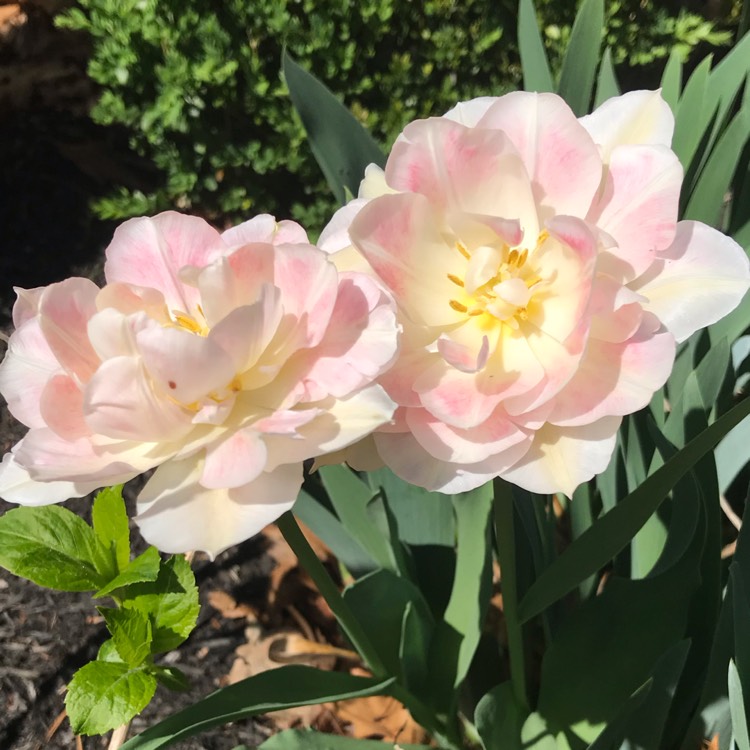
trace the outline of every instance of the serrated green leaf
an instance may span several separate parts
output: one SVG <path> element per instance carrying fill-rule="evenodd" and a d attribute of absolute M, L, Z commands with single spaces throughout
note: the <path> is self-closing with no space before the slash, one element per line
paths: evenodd
<path fill-rule="evenodd" d="M 620 88 L 616 76 L 612 60 L 611 51 L 607 46 L 602 57 L 597 79 L 597 83 L 595 105 L 597 107 L 607 100 L 620 95 Z"/>
<path fill-rule="evenodd" d="M 190 565 L 183 556 L 177 555 L 163 562 L 157 579 L 152 582 L 135 583 L 120 590 L 123 609 L 136 609 L 148 616 L 151 623 L 153 637 L 151 653 L 156 654 L 170 651 L 183 642 L 194 628 L 200 608 L 198 592 Z"/>
<path fill-rule="evenodd" d="M 97 495 L 94 501 L 92 511 L 92 524 L 94 531 L 102 545 L 110 552 L 113 565 L 112 578 L 126 567 L 130 560 L 130 542 L 129 523 L 122 494 L 122 485 L 103 489 Z"/>
<path fill-rule="evenodd" d="M 320 733 L 310 730 L 289 729 L 281 732 L 268 739 L 257 750 L 400 750 L 430 750 L 431 746 L 400 743 L 396 745 L 373 740 L 357 739 Z"/>
<path fill-rule="evenodd" d="M 548 568 L 537 579 L 520 604 L 519 616 L 524 623 L 562 597 L 614 558 L 631 540 L 681 478 L 734 427 L 750 414 L 750 399 L 746 399 L 722 416 L 649 477 L 634 491 L 609 512 L 599 518 L 594 525 L 577 540 Z"/>
<path fill-rule="evenodd" d="M 156 666 L 152 668 L 152 672 L 159 682 L 169 689 L 176 692 L 185 692 L 191 689 L 191 684 L 188 678 L 182 671 L 175 667 Z"/>
<path fill-rule="evenodd" d="M 264 672 L 217 691 L 151 727 L 125 743 L 120 750 L 156 750 L 217 726 L 233 721 L 288 708 L 388 693 L 394 679 L 381 680 L 357 677 L 345 673 L 329 672 L 293 664 Z"/>
<path fill-rule="evenodd" d="M 125 663 L 132 668 L 142 665 L 149 657 L 151 653 L 152 630 L 148 616 L 136 609 L 122 609 L 98 607 L 97 609 L 104 618 L 117 652 Z"/>
<path fill-rule="evenodd" d="M 118 652 L 113 639 L 111 638 L 103 643 L 100 647 L 96 657 L 98 661 L 122 663 L 126 663 L 124 661 Z"/>
<path fill-rule="evenodd" d="M 518 41 L 525 91 L 548 92 L 555 91 L 550 69 L 540 32 L 533 0 L 520 0 L 518 14 Z"/>
<path fill-rule="evenodd" d="M 124 664 L 113 662 L 93 661 L 78 670 L 69 684 L 65 700 L 66 708 L 74 733 L 87 735 L 102 734 L 126 723 L 143 710 L 153 696 L 157 683 L 156 678 L 143 669 L 133 669 Z"/>
<path fill-rule="evenodd" d="M 137 583 L 157 581 L 161 565 L 161 559 L 158 551 L 155 547 L 150 547 L 126 566 L 122 568 L 122 572 L 101 589 L 94 594 L 94 598 L 100 598 L 111 594 L 121 588 Z"/>
<path fill-rule="evenodd" d="M 99 570 L 107 556 L 93 531 L 83 520 L 68 510 L 56 505 L 38 507 L 20 507 L 7 512 L 0 518 L 0 565 L 15 575 L 26 578 L 43 587 L 66 591 L 80 591 L 97 590 L 108 580 Z"/>
<path fill-rule="evenodd" d="M 353 116 L 320 81 L 297 64 L 285 50 L 282 59 L 282 71 L 287 84 L 292 102 L 300 117 L 307 133 L 312 151 L 338 201 L 343 204 L 346 200 L 345 188 L 356 196 L 366 167 L 372 163 L 382 166 L 386 163 L 383 153 L 370 135 Z"/>
<path fill-rule="evenodd" d="M 558 92 L 565 100 L 577 116 L 588 114 L 599 58 L 604 25 L 604 0 L 583 0 L 576 16 L 571 33 L 570 40 L 562 62 Z"/>

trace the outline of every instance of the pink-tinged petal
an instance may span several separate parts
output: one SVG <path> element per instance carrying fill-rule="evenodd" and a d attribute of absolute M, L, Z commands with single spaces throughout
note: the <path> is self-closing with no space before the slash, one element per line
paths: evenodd
<path fill-rule="evenodd" d="M 180 281 L 179 270 L 186 266 L 203 267 L 227 249 L 219 233 L 202 219 L 169 211 L 150 218 L 138 218 L 130 220 L 118 227 L 106 252 L 105 273 L 108 283 L 121 282 L 143 287 L 152 287 L 162 292 L 170 309 L 191 313 L 199 301 L 198 291 Z"/>
<path fill-rule="evenodd" d="M 311 471 L 316 471 L 322 466 L 346 463 L 356 471 L 374 471 L 383 467 L 384 465 L 375 446 L 374 437 L 371 435 L 344 449 L 317 457 L 314 461 Z"/>
<path fill-rule="evenodd" d="M 318 347 L 300 353 L 300 364 L 304 373 L 302 377 L 308 386 L 310 394 L 318 393 L 314 400 L 332 395 L 338 398 L 344 398 L 359 388 L 371 382 L 388 367 L 397 353 L 399 329 L 393 304 L 374 281 L 361 274 L 342 274 L 335 306 L 326 334 Z"/>
<path fill-rule="evenodd" d="M 421 401 L 419 395 L 414 387 L 417 380 L 437 359 L 437 355 L 428 353 L 412 343 L 411 339 L 402 334 L 400 353 L 395 363 L 381 375 L 378 381 L 386 390 L 391 398 L 401 406 L 421 406 Z"/>
<path fill-rule="evenodd" d="M 34 317 L 38 314 L 39 302 L 46 287 L 39 287 L 31 289 L 26 289 L 19 287 L 12 287 L 16 295 L 16 300 L 13 307 L 12 316 L 14 326 L 17 330 L 21 325 Z"/>
<path fill-rule="evenodd" d="M 327 399 L 316 404 L 316 417 L 299 426 L 293 436 L 266 433 L 264 438 L 268 451 L 267 471 L 285 463 L 304 460 L 343 449 L 363 438 L 389 421 L 397 407 L 380 386 L 370 386 L 346 399 Z"/>
<path fill-rule="evenodd" d="M 192 459 L 182 461 L 171 461 L 158 468 L 139 496 L 136 521 L 144 538 L 164 552 L 173 553 L 201 550 L 214 557 L 224 550 L 253 536 L 293 506 L 302 483 L 302 464 L 285 465 L 271 472 L 263 472 L 252 482 L 234 489 L 209 489 L 201 486 L 199 482 L 203 463 Z"/>
<path fill-rule="evenodd" d="M 591 114 L 580 118 L 579 122 L 589 133 L 600 149 L 604 162 L 608 163 L 611 152 L 618 146 L 628 144 L 637 144 L 670 146 L 674 129 L 674 117 L 670 108 L 662 98 L 660 91 L 639 90 L 630 92 L 607 100 Z"/>
<path fill-rule="evenodd" d="M 737 307 L 750 285 L 750 265 L 746 254 L 739 245 L 730 238 L 699 222 L 683 221 L 678 223 L 676 236 L 672 245 L 661 253 L 648 271 L 628 286 L 649 300 L 643 307 L 656 315 L 679 343 L 696 331 L 717 321 Z"/>
<path fill-rule="evenodd" d="M 642 303 L 645 299 L 606 274 L 598 273 L 593 284 L 590 306 L 591 324 L 590 336 L 599 340 L 616 343 L 625 341 L 633 336 L 640 326 L 643 315 Z"/>
<path fill-rule="evenodd" d="M 320 249 L 329 254 L 337 253 L 350 247 L 352 243 L 349 234 L 349 228 L 353 220 L 368 201 L 364 199 L 354 199 L 336 211 L 333 216 L 320 235 L 317 245 Z"/>
<path fill-rule="evenodd" d="M 302 243 L 307 244 L 309 240 L 305 231 L 298 223 L 287 220 L 279 222 L 272 215 L 262 214 L 225 231 L 220 235 L 227 246 L 234 247 L 248 244 L 261 243 L 279 244 L 286 243 Z"/>
<path fill-rule="evenodd" d="M 32 429 L 14 448 L 15 461 L 28 472 L 31 478 L 41 481 L 51 481 L 80 482 L 91 488 L 128 481 L 143 471 L 152 467 L 159 459 L 148 458 L 148 446 L 135 443 L 114 444 L 105 447 L 95 445 L 90 437 L 68 440 L 61 438 L 51 429 Z"/>
<path fill-rule="evenodd" d="M 560 427 L 548 424 L 535 433 L 532 445 L 526 454 L 513 466 L 502 473 L 504 479 L 532 492 L 546 494 L 561 492 L 570 497 L 577 486 L 603 471 L 608 465 L 616 444 L 616 436 L 622 417 L 604 417 L 594 423 L 578 427 Z"/>
<path fill-rule="evenodd" d="M 485 97 L 478 97 L 468 101 L 459 103 L 443 115 L 444 118 L 454 121 L 471 128 L 476 127 L 479 122 L 486 113 L 500 98 L 487 96 Z"/>
<path fill-rule="evenodd" d="M 499 406 L 486 421 L 468 430 L 462 430 L 448 425 L 436 419 L 425 409 L 407 409 L 406 418 L 409 429 L 419 443 L 435 458 L 448 462 L 466 464 L 477 463 L 502 452 L 524 441 L 531 442 L 530 433 L 521 429 L 510 421 Z"/>
<path fill-rule="evenodd" d="M 142 312 L 164 324 L 168 324 L 171 319 L 163 294 L 156 289 L 148 287 L 141 287 L 120 283 L 109 283 L 99 291 L 96 301 L 97 309 L 101 311 L 111 308 L 125 315 Z"/>
<path fill-rule="evenodd" d="M 201 296 L 201 308 L 210 327 L 215 325 L 234 310 L 240 307 L 252 304 L 260 299 L 264 285 L 273 284 L 274 276 L 274 247 L 269 244 L 245 245 L 227 257 L 219 259 L 200 271 L 197 281 Z"/>
<path fill-rule="evenodd" d="M 504 132 L 518 151 L 530 177 L 535 200 L 542 220 L 561 214 L 584 216 L 600 184 L 602 173 L 602 162 L 597 148 L 590 136 L 580 124 L 565 101 L 555 94 L 518 91 L 500 97 L 487 111 L 477 124 L 477 128 L 496 128 Z"/>
<path fill-rule="evenodd" d="M 488 337 L 484 335 L 481 340 L 481 345 L 478 350 L 474 349 L 445 337 L 439 338 L 437 343 L 438 351 L 446 362 L 457 369 L 466 373 L 473 373 L 485 368 L 488 359 L 490 346 Z"/>
<path fill-rule="evenodd" d="M 548 419 L 552 423 L 563 426 L 585 425 L 606 416 L 623 416 L 634 412 L 646 406 L 655 392 L 665 383 L 671 371 L 674 360 L 675 344 L 673 336 L 665 331 L 653 333 L 649 321 L 645 321 L 641 329 L 628 341 L 621 343 L 612 343 L 590 340 L 583 358 L 575 374 L 555 400 L 555 406 Z"/>
<path fill-rule="evenodd" d="M 98 482 L 68 482 L 56 481 L 44 482 L 31 479 L 29 472 L 17 463 L 12 453 L 6 453 L 0 464 L 0 497 L 6 501 L 26 506 L 39 506 L 62 502 L 71 498 L 84 496 L 97 489 L 102 485 Z"/>
<path fill-rule="evenodd" d="M 184 330 L 154 325 L 138 332 L 136 339 L 143 363 L 162 397 L 174 399 L 184 405 L 189 405 L 229 386 L 235 375 L 234 364 L 230 355 L 211 338 L 205 338 Z"/>
<path fill-rule="evenodd" d="M 45 426 L 45 421 L 40 412 L 40 400 L 41 394 L 49 379 L 62 370 L 54 354 L 51 350 L 41 330 L 38 318 L 29 318 L 10 337 L 6 354 L 0 365 L 0 392 L 7 402 L 9 411 L 15 418 L 30 428 Z"/>
<path fill-rule="evenodd" d="M 613 150 L 604 189 L 587 216 L 587 220 L 612 236 L 618 244 L 608 251 L 632 267 L 631 279 L 644 272 L 654 260 L 656 253 L 668 247 L 675 237 L 679 197 L 684 171 L 675 154 L 666 147 L 635 145 L 623 145 Z"/>
<path fill-rule="evenodd" d="M 313 408 L 301 410 L 281 410 L 273 412 L 272 414 L 253 423 L 252 429 L 260 433 L 272 435 L 283 435 L 292 436 L 296 434 L 300 427 L 306 424 L 321 414 L 321 410 Z"/>
<path fill-rule="evenodd" d="M 463 211 L 520 220 L 522 227 L 528 236 L 536 237 L 538 230 L 538 216 L 529 176 L 516 150 L 506 135 L 499 130 L 471 129 L 446 119 L 432 118 L 410 123 L 394 145 L 386 166 L 386 179 L 389 185 L 401 191 L 424 194 L 438 210 Z"/>
<path fill-rule="evenodd" d="M 453 464 L 433 458 L 410 433 L 392 434 L 375 433 L 374 438 L 378 452 L 387 466 L 404 480 L 421 487 L 446 493 L 457 493 L 471 490 L 489 481 L 521 458 L 528 449 L 527 442 L 520 442 L 510 448 L 483 461 L 469 464 Z"/>
<path fill-rule="evenodd" d="M 360 199 L 370 200 L 381 195 L 398 192 L 387 184 L 384 170 L 376 164 L 369 164 L 365 169 L 365 174 L 360 184 L 357 198 Z"/>
<path fill-rule="evenodd" d="M 90 434 L 90 430 L 84 419 L 83 410 L 83 394 L 78 383 L 69 376 L 64 374 L 57 374 L 50 379 L 42 392 L 40 402 L 40 412 L 47 426 L 61 437 L 67 440 L 74 440 Z"/>
<path fill-rule="evenodd" d="M 493 246 L 506 245 L 513 247 L 521 244 L 524 237 L 524 232 L 518 219 L 507 219 L 497 216 L 490 216 L 462 211 L 447 214 L 447 222 L 453 232 L 467 248 L 477 248 L 483 245 Z"/>
<path fill-rule="evenodd" d="M 596 239 L 583 221 L 573 217 L 559 216 L 548 222 L 549 237 L 532 253 L 530 260 L 542 281 L 539 286 L 531 288 L 532 300 L 527 309 L 528 322 L 559 342 L 564 342 L 578 328 L 588 309 L 597 257 Z"/>
<path fill-rule="evenodd" d="M 95 351 L 102 361 L 121 356 L 136 356 L 138 352 L 136 339 L 137 333 L 151 325 L 152 320 L 144 313 L 138 313 L 126 315 L 113 308 L 105 308 L 92 317 L 88 325 L 88 338 Z"/>
<path fill-rule="evenodd" d="M 287 339 L 283 346 L 295 348 L 316 346 L 325 334 L 336 302 L 338 279 L 337 270 L 325 254 L 312 245 L 282 245 L 277 248 L 274 257 L 274 283 L 281 293 L 281 299 L 285 314 L 285 325 L 288 321 Z"/>
<path fill-rule="evenodd" d="M 205 462 L 199 483 L 204 487 L 210 489 L 232 488 L 241 486 L 255 480 L 265 468 L 267 457 L 266 445 L 260 435 L 253 427 L 232 432 L 226 439 L 207 447 Z"/>
<path fill-rule="evenodd" d="M 96 370 L 100 361 L 89 341 L 87 331 L 88 321 L 96 313 L 96 297 L 99 291 L 98 287 L 88 279 L 74 277 L 47 287 L 41 297 L 39 304 L 39 320 L 41 329 L 51 349 L 62 366 L 69 372 L 79 378 L 82 382 L 86 382 Z"/>
<path fill-rule="evenodd" d="M 84 392 L 84 412 L 87 423 L 93 432 L 113 438 L 141 441 L 167 441 L 176 440 L 187 434 L 192 428 L 190 420 L 193 415 L 175 402 L 155 393 L 150 379 L 143 366 L 135 357 L 119 357 L 104 362 L 87 386 Z"/>
<path fill-rule="evenodd" d="M 284 311 L 279 290 L 267 283 L 261 290 L 260 299 L 253 303 L 234 309 L 215 326 L 210 330 L 208 338 L 228 354 L 231 359 L 234 372 L 243 373 L 255 364 L 275 335 L 282 319 Z"/>
<path fill-rule="evenodd" d="M 385 195 L 373 201 L 363 208 L 353 222 L 350 231 L 353 241 L 378 276 L 394 295 L 398 303 L 415 323 L 440 326 L 458 323 L 465 317 L 450 306 L 449 302 L 457 287 L 448 279 L 450 274 L 462 277 L 466 261 L 457 247 L 449 246 L 440 231 L 440 221 L 426 199 L 418 194 Z"/>

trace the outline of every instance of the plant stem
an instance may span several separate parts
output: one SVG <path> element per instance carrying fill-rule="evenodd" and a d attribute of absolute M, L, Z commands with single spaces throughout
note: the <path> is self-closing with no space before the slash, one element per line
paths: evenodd
<path fill-rule="evenodd" d="M 520 705 L 529 708 L 526 680 L 526 670 L 522 626 L 518 618 L 518 592 L 516 572 L 516 543 L 512 488 L 503 480 L 498 478 L 494 482 L 494 513 L 498 560 L 500 565 L 504 617 L 507 633 L 511 682 L 514 694 Z"/>
<path fill-rule="evenodd" d="M 362 657 L 375 677 L 389 677 L 388 671 L 364 630 L 344 599 L 325 567 L 310 546 L 291 511 L 287 511 L 278 519 L 277 524 L 285 539 L 294 552 L 305 571 L 309 574 L 348 638 Z"/>

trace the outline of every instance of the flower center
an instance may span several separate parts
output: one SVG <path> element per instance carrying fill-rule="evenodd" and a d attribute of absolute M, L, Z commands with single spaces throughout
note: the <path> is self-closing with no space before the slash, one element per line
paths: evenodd
<path fill-rule="evenodd" d="M 529 261 L 529 249 L 510 249 L 507 245 L 497 246 L 478 246 L 471 253 L 461 241 L 456 241 L 456 249 L 468 261 L 463 278 L 453 274 L 448 274 L 448 279 L 461 290 L 456 297 L 448 300 L 451 308 L 470 317 L 489 316 L 480 323 L 492 325 L 497 320 L 517 330 L 520 320 L 527 320 L 528 307 L 542 282 L 541 277 L 534 272 Z M 538 237 L 537 248 L 550 236 L 544 230 Z"/>
<path fill-rule="evenodd" d="M 210 330 L 207 323 L 201 306 L 197 304 L 195 317 L 183 311 L 174 309 L 168 312 L 171 321 L 171 325 L 188 331 L 192 333 L 203 337 L 207 336 Z"/>

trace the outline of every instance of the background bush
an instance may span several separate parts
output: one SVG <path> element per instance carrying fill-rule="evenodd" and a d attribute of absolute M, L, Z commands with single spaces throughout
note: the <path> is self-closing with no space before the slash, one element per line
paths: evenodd
<path fill-rule="evenodd" d="M 279 73 L 281 52 L 285 44 L 297 61 L 329 85 L 386 147 L 409 119 L 443 112 L 460 99 L 517 88 L 521 78 L 515 34 L 517 0 L 224 0 L 83 0 L 57 19 L 59 25 L 88 32 L 94 44 L 88 73 L 101 87 L 101 97 L 91 113 L 97 124 L 125 126 L 133 150 L 154 162 L 164 176 L 162 186 L 146 194 L 121 187 L 94 206 L 102 218 L 121 218 L 175 207 L 203 215 L 219 223 L 234 223 L 252 213 L 267 212 L 299 219 L 316 235 L 334 206 L 330 193 L 310 152 Z M 616 62 L 643 65 L 668 55 L 674 46 L 687 53 L 701 42 L 724 43 L 732 34 L 719 31 L 702 17 L 640 0 L 616 0 L 609 5 L 607 40 Z M 572 0 L 537 2 L 552 58 L 567 38 L 576 3 Z"/>

